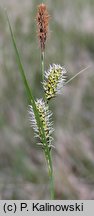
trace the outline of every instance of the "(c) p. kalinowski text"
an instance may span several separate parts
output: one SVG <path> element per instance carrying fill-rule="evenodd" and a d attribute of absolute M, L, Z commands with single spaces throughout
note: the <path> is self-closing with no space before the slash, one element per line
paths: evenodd
<path fill-rule="evenodd" d="M 79 204 L 77 202 L 73 204 L 58 204 L 54 205 L 56 204 L 51 204 L 47 202 L 48 203 L 42 204 L 41 204 L 37 202 L 38 203 L 32 203 L 32 211 L 66 211 L 64 212 L 69 211 L 77 211 L 75 212 L 79 211 L 77 212 L 82 211 L 83 211 L 83 203 Z"/>

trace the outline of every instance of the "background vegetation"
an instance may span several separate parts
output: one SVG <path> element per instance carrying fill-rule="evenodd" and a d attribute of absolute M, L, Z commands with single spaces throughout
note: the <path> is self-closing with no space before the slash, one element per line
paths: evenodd
<path fill-rule="evenodd" d="M 53 158 L 55 182 L 55 199 L 94 199 L 94 12 L 94 0 L 66 0 L 60 1 L 56 0 L 52 1 L 48 0 L 44 1 L 47 5 L 51 16 L 49 28 L 49 34 L 46 49 L 46 63 L 45 68 L 48 69 L 50 63 L 59 63 L 65 66 L 68 72 L 68 79 L 87 66 L 91 65 L 91 67 L 77 78 L 64 87 L 63 95 L 59 96 L 50 103 L 50 108 L 54 113 L 53 117 L 55 130 L 54 135 L 54 141 L 55 149 L 53 149 Z M 4 7 L 7 8 L 21 56 L 25 69 L 27 77 L 31 86 L 35 97 L 38 98 L 42 97 L 41 73 L 40 51 L 36 33 L 36 21 L 35 21 L 37 6 L 42 1 L 34 0 L 0 0 L 0 199 L 49 199 L 49 189 L 46 165 L 44 161 L 44 156 L 42 150 L 36 145 L 36 141 L 33 136 L 34 134 L 28 119 L 28 107 L 22 81 L 19 74 L 14 52 L 8 27 L 4 12 Z"/>

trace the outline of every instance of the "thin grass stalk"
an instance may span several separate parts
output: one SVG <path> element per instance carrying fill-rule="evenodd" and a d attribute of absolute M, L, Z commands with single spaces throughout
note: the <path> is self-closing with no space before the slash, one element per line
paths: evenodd
<path fill-rule="evenodd" d="M 50 183 L 50 196 L 52 201 L 54 198 L 54 181 L 53 172 L 52 159 L 51 148 L 49 151 L 49 156 L 50 154 L 49 161 L 47 155 L 48 154 L 45 154 L 47 162 L 48 168 L 48 172 Z M 41 51 L 41 58 L 42 72 L 42 81 L 44 81 L 44 73 L 45 69 L 44 64 L 45 66 L 44 59 L 44 51 Z M 47 103 L 47 101 L 45 96 L 44 94 L 45 103 Z M 45 150 L 44 151 L 45 153 Z"/>
<path fill-rule="evenodd" d="M 91 65 L 83 69 L 76 74 L 68 80 L 65 84 L 65 85 L 69 83 L 75 78 L 82 73 L 88 69 L 91 68 Z"/>
<path fill-rule="evenodd" d="M 50 160 L 51 158 L 50 163 L 49 175 L 50 181 L 50 192 L 51 200 L 54 200 L 54 194 L 55 196 L 54 189 L 54 179 L 53 172 L 52 159 L 52 155 L 50 150 Z M 48 168 L 49 168 L 49 167 L 48 166 Z"/>
<path fill-rule="evenodd" d="M 44 51 L 42 51 L 41 54 L 41 63 L 42 75 L 42 81 L 44 81 Z"/>

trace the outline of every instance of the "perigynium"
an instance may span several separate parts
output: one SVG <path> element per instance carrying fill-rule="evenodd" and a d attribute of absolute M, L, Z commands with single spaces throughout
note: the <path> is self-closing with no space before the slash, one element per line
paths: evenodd
<path fill-rule="evenodd" d="M 37 110 L 39 114 L 41 121 L 43 125 L 44 130 L 46 139 L 47 141 L 47 145 L 48 143 L 49 148 L 51 148 L 52 139 L 52 135 L 53 129 L 52 127 L 53 123 L 51 119 L 52 115 L 52 112 L 50 111 L 49 110 L 48 104 L 42 99 L 37 99 L 35 103 L 37 108 Z M 41 130 L 39 126 L 38 127 L 37 123 L 33 109 L 33 108 L 30 104 L 29 109 L 29 116 L 30 121 L 35 133 L 35 137 L 39 138 L 40 143 L 37 144 L 39 144 L 43 147 L 45 147 L 42 142 L 40 130 Z"/>
<path fill-rule="evenodd" d="M 43 86 L 45 93 L 47 101 L 48 100 L 54 97 L 58 94 L 62 93 L 62 91 L 66 78 L 66 72 L 65 68 L 58 64 L 54 64 L 50 65 L 50 66 L 49 70 L 45 71 L 44 77 L 45 77 L 44 79 Z"/>

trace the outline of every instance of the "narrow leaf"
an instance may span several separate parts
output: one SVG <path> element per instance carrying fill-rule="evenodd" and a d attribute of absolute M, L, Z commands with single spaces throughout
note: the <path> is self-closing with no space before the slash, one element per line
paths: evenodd
<path fill-rule="evenodd" d="M 45 133 L 42 122 L 41 121 L 39 114 L 37 110 L 34 98 L 31 90 L 29 86 L 28 82 L 26 78 L 25 73 L 21 60 L 18 49 L 16 43 L 16 42 L 12 29 L 7 12 L 6 14 L 8 23 L 11 35 L 11 37 L 12 41 L 16 56 L 19 69 L 20 73 L 22 77 L 23 81 L 26 91 L 29 103 L 30 104 L 32 105 L 35 116 L 38 126 L 40 129 L 42 141 L 44 147 L 44 151 L 47 162 L 48 163 L 50 172 L 51 172 L 52 168 L 52 164 L 50 154 L 49 148 L 47 143 Z M 46 144 L 46 148 L 45 146 Z"/>

